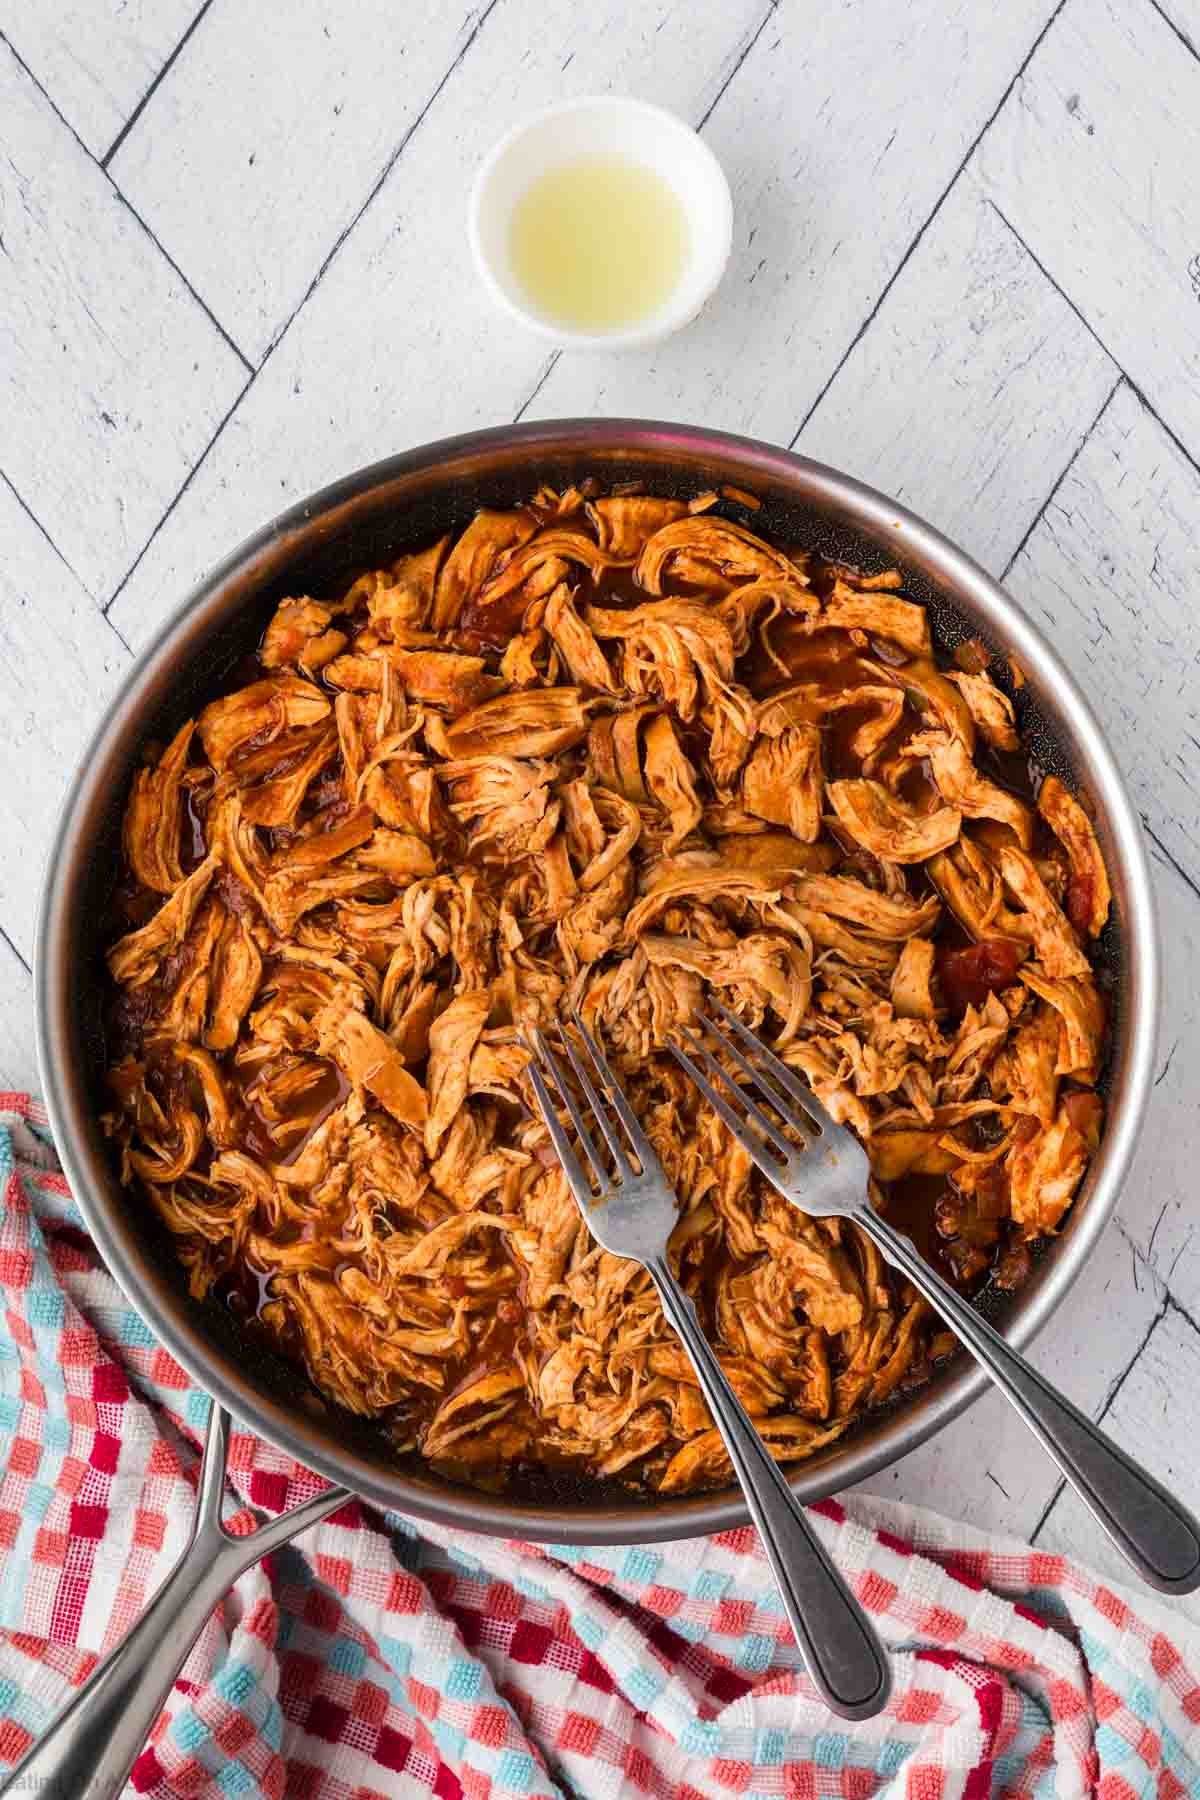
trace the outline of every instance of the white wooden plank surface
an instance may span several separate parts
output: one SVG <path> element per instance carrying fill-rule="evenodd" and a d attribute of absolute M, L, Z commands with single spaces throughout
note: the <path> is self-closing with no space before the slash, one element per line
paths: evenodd
<path fill-rule="evenodd" d="M 1197 611 L 1197 520 L 1200 515 L 1200 475 L 1128 386 L 1122 385 L 1053 496 L 1008 577 L 1008 585 L 1054 641 L 1100 715 L 1136 800 L 1149 825 L 1195 884 L 1200 885 L 1200 621 Z"/>
<path fill-rule="evenodd" d="M 106 696 L 129 660 L 129 652 L 15 498 L 8 484 L 0 480 L 0 714 L 5 722 L 5 779 L 0 780 L 0 925 L 28 962 L 31 958 L 34 921 L 44 855 L 67 781 Z"/>
<path fill-rule="evenodd" d="M 213 0 L 113 156 L 114 191 L 53 108 L 95 153 L 116 137 L 179 44 L 201 0 L 0 0 L 0 21 L 47 90 L 49 103 L 0 63 L 16 99 L 0 106 L 0 461 L 30 512 L 0 486 L 0 833 L 23 850 L 0 865 L 0 929 L 27 958 L 41 849 L 87 724 L 126 652 L 90 604 L 119 590 L 112 625 L 139 644 L 192 580 L 252 527 L 317 484 L 402 445 L 513 416 L 603 412 L 674 416 L 792 440 L 903 496 L 998 569 L 1021 543 L 1008 583 L 1061 648 L 1096 704 L 1153 830 L 1167 964 L 1159 1083 L 1117 1220 L 1033 1356 L 1095 1413 L 1116 1393 L 1107 1421 L 1155 1466 L 1198 1486 L 1179 1444 L 1195 1440 L 1195 1348 L 1173 1306 L 1200 1320 L 1200 1241 L 1192 1192 L 1200 1136 L 1194 1074 L 1200 1054 L 1200 766 L 1196 522 L 1200 514 L 1200 237 L 1193 193 L 1200 125 L 1200 0 L 1033 0 L 984 9 L 970 0 L 738 0 L 722 8 L 600 0 L 584 28 L 568 0 L 548 0 L 532 29 L 519 0 L 447 14 L 427 0 L 383 11 L 380 0 L 302 1 L 281 31 L 271 10 Z M 623 358 L 554 357 L 493 312 L 473 281 L 462 231 L 466 192 L 481 155 L 512 121 L 561 94 L 601 89 L 645 94 L 700 122 L 734 184 L 737 240 L 726 284 L 698 325 L 655 352 Z M 1097 1562 L 1107 1554 L 1087 1516 L 1057 1501 L 1054 1472 L 1001 1402 L 991 1398 L 873 1486 L 1004 1531 L 1035 1531 Z M 34 1078 L 28 974 L 0 936 L 0 1086 Z M 120 198 L 122 184 L 218 321 L 262 367 L 253 380 Z M 1119 372 L 1129 377 L 1090 426 Z"/>
<path fill-rule="evenodd" d="M 1195 1506 L 1200 1487 L 1200 1437 L 1188 1425 L 1200 1386 L 1200 1332 L 1189 1318 L 1167 1304 L 1142 1351 L 1103 1416 L 1104 1426 L 1167 1487 Z M 1095 1569 L 1134 1591 L 1149 1591 L 1103 1534 L 1074 1493 L 1066 1489 L 1053 1507 L 1036 1539 L 1038 1547 L 1084 1559 Z M 1196 1594 L 1172 1600 L 1169 1604 L 1200 1624 L 1200 1598 Z"/>
<path fill-rule="evenodd" d="M 0 1091 L 19 1092 L 35 1091 L 37 1087 L 35 1041 L 31 1025 L 32 1011 L 32 981 L 29 971 L 6 941 L 0 937 Z"/>
<path fill-rule="evenodd" d="M 972 0 L 914 0 L 902 8 L 883 0 L 847 5 L 837 0 L 783 0 L 704 130 L 731 179 L 735 209 L 735 245 L 731 266 L 713 304 L 688 331 L 650 354 L 599 359 L 563 356 L 531 408 L 530 418 L 599 413 L 691 419 L 788 443 L 822 390 L 1016 72 L 1048 15 L 1044 0 L 1012 0 L 1005 6 L 981 7 Z"/>
<path fill-rule="evenodd" d="M 1200 1068 L 1200 988 L 1194 974 L 1200 966 L 1200 904 L 1179 873 L 1152 844 L 1164 950 L 1163 1004 L 1152 1110 L 1122 1202 L 1120 1224 L 1153 1273 L 1194 1318 L 1200 1319 L 1200 1209 L 1197 1205 L 1196 1139 L 1197 1073 Z"/>
<path fill-rule="evenodd" d="M 566 85 L 580 93 L 611 88 L 660 97 L 685 116 L 700 119 L 763 16 L 762 0 L 744 0 L 692 14 L 690 55 L 681 58 L 671 0 L 615 5 L 610 30 L 581 34 L 574 0 L 547 0 L 516 61 L 510 50 L 520 20 L 511 0 L 501 0 L 317 289 L 271 357 L 113 607 L 112 617 L 129 641 L 139 645 L 193 579 L 249 530 L 316 485 L 391 451 L 454 431 L 510 419 L 533 387 L 546 361 L 546 346 L 492 311 L 472 273 L 462 211 L 475 168 L 493 140 L 521 115 L 550 102 Z"/>
<path fill-rule="evenodd" d="M 1048 283 L 969 176 L 957 183 L 884 301 L 868 334 L 858 343 L 797 440 L 797 450 L 855 474 L 930 518 L 997 574 L 1011 559 L 1041 501 L 1086 435 L 1117 378 L 1114 366 L 1066 302 Z"/>
<path fill-rule="evenodd" d="M 485 8 L 431 7 L 416 31 L 410 8 L 382 0 L 342 8 L 319 0 L 291 0 L 283 17 L 273 6 L 215 6 L 146 106 L 145 128 L 130 134 L 110 164 L 114 178 L 250 360 L 259 363 L 455 59 L 472 37 Z"/>
<path fill-rule="evenodd" d="M 1200 156 L 1200 62 L 1181 45 L 1170 24 L 1145 0 L 1066 0 L 1003 114 L 980 148 L 980 169 L 996 203 L 1170 427 L 1196 452 L 1200 442 L 1200 342 L 1194 260 L 1200 248 L 1195 196 Z"/>
<path fill-rule="evenodd" d="M 1190 1325 L 1183 1329 L 1181 1319 L 1200 1320 L 1200 1257 L 1195 1246 L 1196 1070 L 1200 1063 L 1200 998 L 1191 975 L 1200 958 L 1200 905 L 1181 873 L 1152 845 L 1166 963 L 1158 1070 L 1151 1109 L 1118 1209 L 1114 1230 L 1127 1251 L 1135 1283 L 1158 1302 L 1160 1318 L 1149 1344 L 1134 1361 L 1104 1420 L 1105 1426 L 1161 1477 L 1179 1479 L 1179 1492 L 1195 1506 L 1200 1495 L 1200 1466 L 1195 1458 L 1194 1397 L 1197 1389 L 1189 1373 L 1196 1351 Z M 1131 1578 L 1098 1525 L 1071 1494 L 1057 1499 L 1037 1542 L 1064 1549 L 1122 1581 Z M 1107 1355 L 1115 1311 L 1095 1315 L 1102 1323 L 1092 1330 L 1092 1354 L 1098 1363 Z M 1173 1344 L 1178 1327 L 1185 1354 L 1171 1364 L 1165 1387 L 1168 1405 L 1162 1405 L 1163 1346 Z M 1200 1621 L 1200 1600 L 1175 1601 Z M 1190 1448 L 1179 1464 L 1180 1441 Z"/>
<path fill-rule="evenodd" d="M 119 581 L 244 383 L 244 369 L 100 170 L 54 113 L 9 51 L 0 46 L 0 214 L 5 247 L 0 305 L 0 465 L 91 594 L 103 600 Z"/>
<path fill-rule="evenodd" d="M 0 0 L 0 28 L 76 133 L 97 158 L 104 158 L 201 7 L 202 0 Z"/>

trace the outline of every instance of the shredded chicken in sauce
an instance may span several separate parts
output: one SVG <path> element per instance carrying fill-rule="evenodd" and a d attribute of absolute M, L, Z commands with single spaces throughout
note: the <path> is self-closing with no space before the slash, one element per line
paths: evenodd
<path fill-rule="evenodd" d="M 677 1493 L 725 1482 L 731 1471 L 691 1370 L 643 1272 L 589 1239 L 530 1099 L 521 1034 L 575 1002 L 613 1061 L 680 1197 L 672 1252 L 732 1382 L 778 1459 L 798 1459 L 836 1438 L 856 1415 L 924 1377 L 953 1342 L 852 1225 L 808 1219 L 771 1191 L 663 1046 L 715 994 L 769 1041 L 868 1146 L 880 1201 L 963 1288 L 1020 1283 L 1032 1240 L 1057 1229 L 1098 1142 L 1105 1011 L 1090 955 L 1109 913 L 1110 887 L 1085 804 L 1053 776 L 1035 786 L 1023 767 L 1013 702 L 989 674 L 986 650 L 938 658 L 926 614 L 892 570 L 868 576 L 771 543 L 713 509 L 753 517 L 746 495 L 681 501 L 587 485 L 508 511 L 481 511 L 461 533 L 360 577 L 340 597 L 284 599 L 267 628 L 254 671 L 146 755 L 128 801 L 112 971 L 108 1130 L 124 1176 L 169 1226 L 196 1297 L 218 1294 L 306 1372 L 321 1393 L 455 1476 L 498 1486 L 515 1466 L 546 1465 Z"/>

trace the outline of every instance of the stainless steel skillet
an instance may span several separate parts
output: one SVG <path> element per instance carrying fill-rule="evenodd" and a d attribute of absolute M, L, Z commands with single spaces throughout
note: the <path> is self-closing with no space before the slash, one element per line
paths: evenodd
<path fill-rule="evenodd" d="M 921 520 L 844 475 L 760 443 L 690 427 L 618 420 L 560 422 L 501 428 L 424 446 L 349 476 L 281 516 L 216 567 L 192 593 L 135 667 L 93 739 L 67 803 L 50 859 L 38 939 L 37 1002 L 43 1085 L 64 1166 L 101 1252 L 133 1303 L 191 1375 L 247 1426 L 320 1473 L 376 1504 L 466 1529 L 544 1541 L 644 1543 L 728 1528 L 746 1518 L 734 1493 L 663 1502 L 614 1491 L 529 1485 L 497 1498 L 459 1487 L 418 1465 L 398 1465 L 383 1441 L 312 1400 L 288 1371 L 246 1351 L 230 1318 L 189 1302 L 170 1260 L 117 1182 L 95 1115 L 102 1056 L 100 959 L 95 927 L 111 877 L 128 777 L 141 744 L 187 715 L 256 640 L 275 600 L 288 591 L 317 591 L 467 520 L 480 504 L 517 504 L 541 479 L 562 483 L 591 474 L 686 495 L 722 486 L 755 496 L 754 529 L 872 569 L 898 563 L 913 596 L 927 601 L 944 645 L 979 635 L 1022 671 L 1017 712 L 1038 761 L 1089 791 L 1115 892 L 1114 920 L 1102 945 L 1114 1001 L 1106 1136 L 1066 1227 L 1041 1258 L 1029 1283 L 996 1318 L 1015 1343 L 1024 1344 L 1068 1291 L 1113 1208 L 1141 1121 L 1153 1065 L 1159 951 L 1148 873 L 1137 816 L 1088 704 L 1040 633 L 982 569 Z M 926 1388 L 868 1419 L 836 1446 L 790 1473 L 799 1497 L 813 1501 L 869 1475 L 921 1443 L 979 1393 L 983 1379 L 960 1359 Z"/>

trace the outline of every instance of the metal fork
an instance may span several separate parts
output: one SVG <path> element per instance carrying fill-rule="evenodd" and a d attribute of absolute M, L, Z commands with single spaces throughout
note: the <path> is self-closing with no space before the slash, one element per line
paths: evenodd
<path fill-rule="evenodd" d="M 611 1173 L 595 1143 L 563 1067 L 538 1030 L 531 1033 L 534 1051 L 529 1067 L 533 1087 L 567 1181 L 592 1235 L 608 1252 L 641 1263 L 655 1284 L 664 1314 L 689 1355 L 713 1419 L 721 1433 L 770 1562 L 796 1640 L 811 1678 L 829 1707 L 845 1719 L 864 1719 L 881 1711 L 891 1690 L 891 1672 L 884 1648 L 817 1536 L 722 1370 L 706 1338 L 693 1305 L 668 1266 L 667 1243 L 678 1216 L 676 1199 L 653 1149 L 595 1040 L 572 1008 L 575 1025 L 621 1127 L 619 1132 L 576 1047 L 561 1026 L 561 1041 L 592 1120 L 609 1151 L 613 1166 Z M 537 1059 L 549 1074 L 574 1127 L 579 1146 L 595 1178 L 596 1188 L 572 1148 Z M 622 1141 L 622 1130 L 639 1166 L 635 1168 Z"/>
<path fill-rule="evenodd" d="M 913 1244 L 874 1209 L 869 1196 L 869 1161 L 863 1146 L 847 1127 L 837 1124 L 809 1087 L 715 997 L 712 1003 L 730 1030 L 725 1032 L 708 1016 L 697 1018 L 748 1083 L 756 1085 L 780 1119 L 807 1136 L 798 1148 L 691 1030 L 681 1028 L 693 1054 L 672 1042 L 670 1049 L 760 1169 L 784 1197 L 810 1217 L 848 1217 L 872 1238 L 883 1255 L 942 1316 L 1003 1392 L 1123 1554 L 1149 1584 L 1167 1593 L 1184 1594 L 1200 1587 L 1200 1523 L 1029 1364 L 922 1257 Z M 745 1116 L 732 1105 L 719 1083 L 739 1101 Z M 734 1041 L 734 1035 L 755 1060 L 751 1062 Z"/>

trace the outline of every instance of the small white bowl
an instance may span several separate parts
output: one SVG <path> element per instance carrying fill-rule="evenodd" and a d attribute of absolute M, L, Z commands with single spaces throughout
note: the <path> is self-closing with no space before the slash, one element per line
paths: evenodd
<path fill-rule="evenodd" d="M 696 316 L 718 285 L 728 260 L 732 241 L 732 201 L 728 183 L 719 162 L 698 134 L 672 113 L 651 103 L 618 96 L 598 96 L 558 102 L 518 124 L 494 147 L 480 167 L 471 192 L 468 227 L 471 249 L 480 276 L 495 302 L 531 330 L 559 344 L 588 349 L 631 349 L 657 344 L 684 326 Z M 674 290 L 658 308 L 629 327 L 603 332 L 577 331 L 544 317 L 532 307 L 516 278 L 509 253 L 513 210 L 533 182 L 547 169 L 588 154 L 622 154 L 649 167 L 670 185 L 684 209 L 689 233 L 688 257 Z"/>

